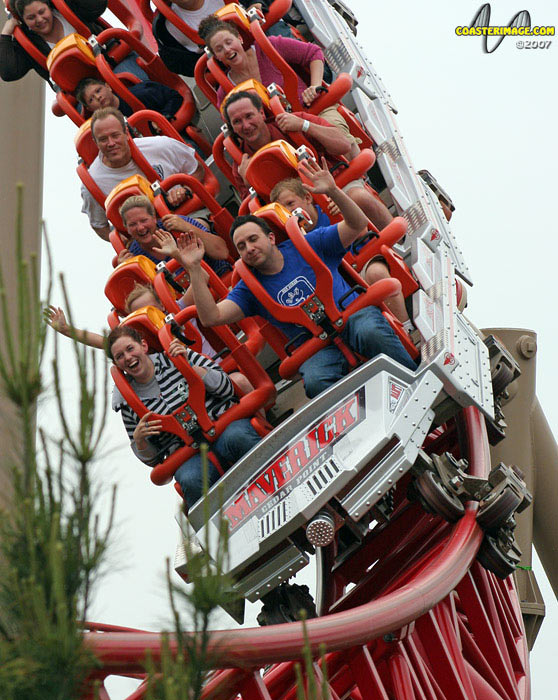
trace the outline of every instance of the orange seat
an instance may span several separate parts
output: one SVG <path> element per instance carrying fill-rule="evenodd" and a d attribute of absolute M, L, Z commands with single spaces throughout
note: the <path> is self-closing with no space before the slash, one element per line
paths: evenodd
<path fill-rule="evenodd" d="M 145 109 L 145 105 L 128 89 L 131 84 L 140 82 L 139 78 L 129 73 L 115 73 L 105 54 L 101 49 L 100 41 L 112 42 L 116 39 L 119 44 L 127 46 L 127 51 L 135 51 L 139 54 L 138 63 L 152 81 L 161 83 L 173 89 L 181 95 L 182 103 L 172 119 L 174 125 L 179 132 L 188 125 L 194 115 L 196 107 L 192 93 L 187 84 L 166 68 L 160 59 L 148 49 L 128 31 L 110 28 L 103 31 L 97 39 L 86 40 L 78 34 L 72 34 L 64 38 L 53 48 L 48 57 L 47 64 L 52 80 L 68 93 L 74 92 L 80 80 L 86 77 L 94 77 L 103 79 L 121 99 L 125 101 L 134 112 Z"/>
<path fill-rule="evenodd" d="M 215 13 L 221 20 L 234 23 L 240 32 L 245 50 L 256 40 L 264 53 L 272 60 L 282 73 L 285 86 L 285 91 L 293 108 L 297 110 L 302 108 L 299 102 L 297 93 L 298 85 L 298 78 L 296 73 L 274 48 L 265 34 L 265 29 L 280 18 L 290 8 L 290 0 L 276 0 L 272 13 L 270 9 L 267 20 L 260 10 L 253 8 L 248 12 L 238 5 L 232 4 L 226 6 Z M 217 106 L 217 94 L 215 85 L 220 85 L 227 94 L 234 86 L 218 63 L 206 54 L 196 63 L 195 74 L 196 82 L 205 95 Z"/>
<path fill-rule="evenodd" d="M 277 140 L 262 146 L 250 159 L 246 172 L 246 179 L 255 190 L 257 194 L 268 200 L 271 191 L 275 184 L 284 179 L 297 176 L 297 168 L 300 158 L 311 154 L 307 151 L 299 153 L 286 140 Z"/>
<path fill-rule="evenodd" d="M 303 229 L 309 226 L 311 222 L 307 214 L 301 209 L 297 209 L 292 214 L 282 205 L 276 202 L 274 202 L 263 206 L 254 211 L 254 215 L 264 219 L 275 235 L 276 244 L 288 238 L 285 228 L 289 217 L 293 214 L 298 217 L 299 224 Z"/>
<path fill-rule="evenodd" d="M 189 176 L 173 176 L 173 181 L 169 178 L 159 185 L 155 183 L 153 187 L 142 175 L 134 175 L 118 184 L 109 194 L 104 201 L 104 205 L 107 217 L 115 228 L 115 232 L 109 237 L 117 254 L 126 246 L 121 237 L 126 230 L 119 212 L 120 208 L 129 197 L 137 195 L 145 195 L 152 203 L 159 219 L 171 213 L 163 194 L 163 186 L 166 191 L 179 182 L 185 184 L 193 190 L 196 196 L 210 212 L 209 216 L 215 231 L 227 244 L 231 257 L 236 257 L 236 252 L 229 235 L 233 217 L 227 209 L 218 203 L 216 199 L 209 193 L 200 182 Z"/>
<path fill-rule="evenodd" d="M 94 55 L 90 45 L 84 37 L 76 32 L 65 37 L 55 45 L 48 55 L 47 64 L 51 79 L 64 91 L 72 93 L 81 79 L 88 77 L 99 77 Z"/>
<path fill-rule="evenodd" d="M 159 182 L 159 176 L 139 150 L 133 138 L 128 134 L 128 141 L 133 161 L 144 177 L 151 184 L 154 194 L 164 197 L 168 190 L 176 185 L 180 184 L 189 188 L 194 195 L 173 211 L 184 215 L 206 206 L 210 209 L 219 232 L 230 247 L 231 243 L 228 238 L 228 229 L 225 235 L 224 230 L 231 220 L 230 215 L 216 200 L 214 196 L 219 190 L 218 180 L 204 161 L 196 153 L 196 159 L 202 166 L 204 173 L 204 179 L 202 183 L 188 174 L 175 174 Z M 90 120 L 87 120 L 80 128 L 74 140 L 81 161 L 77 167 L 78 176 L 100 205 L 104 208 L 107 195 L 103 194 L 87 170 L 99 152 L 91 134 Z M 148 110 L 143 110 L 130 116 L 128 122 L 131 127 L 146 121 L 166 120 L 158 113 Z M 168 134 L 183 143 L 178 133 L 172 126 L 168 125 Z M 120 222 L 119 216 L 115 218 Z"/>
<path fill-rule="evenodd" d="M 161 352 L 163 348 L 158 336 L 158 330 L 164 325 L 166 314 L 158 308 L 151 306 L 146 306 L 132 312 L 125 317 L 125 325 L 130 326 L 137 330 L 147 343 L 150 352 Z"/>
<path fill-rule="evenodd" d="M 153 203 L 155 196 L 152 188 L 150 184 L 143 176 L 136 174 L 120 182 L 106 197 L 104 201 L 104 206 L 107 217 L 118 231 L 125 231 L 125 227 L 118 210 L 129 197 L 139 195 L 144 195 Z"/>
<path fill-rule="evenodd" d="M 153 285 L 157 273 L 156 264 L 145 256 L 139 255 L 127 259 L 118 265 L 111 274 L 105 286 L 105 294 L 118 313 L 123 315 L 125 307 L 125 300 L 134 287 L 136 283 Z M 169 287 L 169 294 L 173 294 L 173 290 Z"/>
<path fill-rule="evenodd" d="M 259 96 L 263 104 L 263 108 L 267 113 L 271 114 L 271 102 L 268 89 L 260 82 L 254 79 L 249 79 L 238 84 L 231 89 L 227 94 L 226 98 L 220 106 L 220 112 L 223 119 L 225 119 L 225 112 L 224 112 L 227 100 L 236 93 L 241 92 L 254 92 Z"/>
<path fill-rule="evenodd" d="M 159 337 L 158 332 L 164 325 L 169 318 L 167 313 L 156 307 L 151 306 L 147 306 L 135 310 L 126 316 L 124 320 L 126 326 L 132 326 L 143 336 L 147 343 L 151 352 L 162 352 L 164 348 Z M 201 354 L 203 339 L 198 327 L 184 319 L 180 326 L 174 321 L 169 321 L 173 328 L 173 335 L 186 344 L 189 348 Z"/>
<path fill-rule="evenodd" d="M 276 184 L 284 179 L 300 176 L 303 183 L 307 181 L 303 171 L 298 165 L 308 158 L 316 159 L 314 151 L 303 145 L 297 149 L 286 140 L 278 140 L 265 145 L 252 155 L 246 171 L 246 178 L 259 196 L 269 199 L 271 191 Z M 342 162 L 343 168 L 333 173 L 336 183 L 341 189 L 354 180 L 361 179 L 375 162 L 375 153 L 370 149 L 364 149 L 350 162 Z M 316 201 L 324 208 L 328 205 L 324 197 L 316 197 Z"/>
<path fill-rule="evenodd" d="M 250 28 L 250 20 L 248 16 L 248 11 L 243 7 L 236 3 L 230 3 L 217 10 L 214 14 L 219 20 L 229 23 L 234 24 L 240 34 L 244 48 L 247 49 L 254 41 Z M 258 16 L 264 21 L 264 16 L 260 8 L 257 9 Z"/>

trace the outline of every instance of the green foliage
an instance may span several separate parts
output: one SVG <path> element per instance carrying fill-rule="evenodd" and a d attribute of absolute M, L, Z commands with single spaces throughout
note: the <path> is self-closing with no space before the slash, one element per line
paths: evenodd
<path fill-rule="evenodd" d="M 202 548 L 192 536 L 186 539 L 189 584 L 187 589 L 177 587 L 172 584 L 167 564 L 167 578 L 169 594 L 175 629 L 173 639 L 176 649 L 174 654 L 168 636 L 164 637 L 160 669 L 157 669 L 151 658 L 147 658 L 148 681 L 147 700 L 197 700 L 201 695 L 209 670 L 215 667 L 216 657 L 208 649 L 212 616 L 219 606 L 234 603 L 235 596 L 232 591 L 232 580 L 225 574 L 228 551 L 228 527 L 225 520 L 221 518 L 219 544 L 214 560 L 207 554 L 210 550 L 208 528 L 206 528 L 207 537 Z M 207 493 L 207 445 L 202 445 L 201 451 L 204 468 L 204 493 Z M 179 605 L 188 611 L 190 630 L 186 631 L 179 609 Z M 208 501 L 204 498 L 205 522 L 209 521 Z"/>
<path fill-rule="evenodd" d="M 3 393 L 12 402 L 17 418 L 11 425 L 13 445 L 21 447 L 10 461 L 3 459 L 3 477 L 11 478 L 12 502 L 0 514 L 0 697 L 4 700 L 72 700 L 80 696 L 86 676 L 96 663 L 83 645 L 82 624 L 86 617 L 92 586 L 102 566 L 111 527 L 113 504 L 102 532 L 94 509 L 98 494 L 91 484 L 91 460 L 102 433 L 105 418 L 98 419 L 95 362 L 81 350 L 76 350 L 79 385 L 77 427 L 72 429 L 63 411 L 56 358 L 53 364 L 58 409 L 64 436 L 54 443 L 42 431 L 37 445 L 35 423 L 35 403 L 43 388 L 41 372 L 45 341 L 45 329 L 42 318 L 37 261 L 30 264 L 22 259 L 22 239 L 21 218 L 22 196 L 21 187 L 17 189 L 19 210 L 16 247 L 17 299 L 14 310 L 10 306 L 0 270 L 0 304 L 2 312 L 3 344 L 0 350 L 0 377 Z"/>
<path fill-rule="evenodd" d="M 295 665 L 297 700 L 330 700 L 331 695 L 329 691 L 327 669 L 327 665 L 325 657 L 326 648 L 324 644 L 320 644 L 321 667 L 314 663 L 306 626 L 306 611 L 302 608 L 299 613 L 303 628 L 304 645 L 301 651 L 304 665 L 304 674 L 302 665 L 298 661 Z M 318 680 L 320 680 L 320 687 L 318 687 Z"/>

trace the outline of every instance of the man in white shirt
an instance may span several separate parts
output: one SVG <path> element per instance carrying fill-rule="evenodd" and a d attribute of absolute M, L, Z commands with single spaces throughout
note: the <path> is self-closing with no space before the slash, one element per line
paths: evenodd
<path fill-rule="evenodd" d="M 92 136 L 100 151 L 88 170 L 90 175 L 104 194 L 108 195 L 116 185 L 125 179 L 141 172 L 132 158 L 124 116 L 115 108 L 109 107 L 94 111 L 91 123 Z M 196 158 L 194 149 L 180 141 L 164 136 L 153 136 L 136 139 L 135 144 L 162 181 L 173 174 L 184 173 L 201 180 L 203 176 L 203 168 Z M 92 228 L 103 240 L 108 240 L 110 226 L 103 208 L 82 184 L 82 211 L 88 215 Z M 168 203 L 176 207 L 183 202 L 189 191 L 180 185 L 171 189 L 167 194 Z"/>

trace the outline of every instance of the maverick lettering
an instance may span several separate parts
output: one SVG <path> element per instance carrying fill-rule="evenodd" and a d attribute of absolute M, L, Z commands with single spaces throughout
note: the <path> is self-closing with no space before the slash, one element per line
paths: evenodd
<path fill-rule="evenodd" d="M 235 501 L 224 509 L 224 515 L 229 521 L 231 529 L 237 526 L 256 509 L 275 496 L 287 495 L 293 485 L 288 483 L 303 470 L 310 462 L 317 460 L 321 452 L 337 438 L 360 422 L 360 411 L 359 394 L 358 392 L 313 427 L 300 439 L 264 468 Z"/>

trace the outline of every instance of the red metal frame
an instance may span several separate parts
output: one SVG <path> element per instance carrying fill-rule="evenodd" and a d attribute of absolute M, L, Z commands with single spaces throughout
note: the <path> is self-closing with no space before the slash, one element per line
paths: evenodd
<path fill-rule="evenodd" d="M 361 596 L 365 602 L 305 623 L 312 654 L 318 656 L 320 643 L 325 643 L 329 690 L 332 698 L 346 697 L 370 700 L 457 700 L 529 700 L 528 650 L 518 601 L 512 576 L 502 581 L 484 569 L 474 560 L 484 535 L 475 520 L 477 505 L 470 502 L 462 519 L 453 526 L 423 512 L 416 506 L 405 506 L 401 498 L 401 516 L 384 528 L 381 539 L 358 553 L 364 572 L 373 550 L 382 551 L 387 567 L 379 566 L 385 576 L 384 591 L 377 594 L 378 574 L 375 584 L 361 583 Z M 261 628 L 211 632 L 209 647 L 223 667 L 205 684 L 203 700 L 239 697 L 248 700 L 295 697 L 295 674 L 293 661 L 298 660 L 305 640 L 301 623 L 294 623 Z M 161 661 L 162 637 L 159 633 L 108 631 L 102 634 L 86 633 L 86 642 L 103 665 L 95 677 L 103 679 L 110 674 L 143 674 L 143 661 L 148 648 L 155 663 Z M 486 478 L 490 465 L 484 419 L 474 407 L 463 410 L 470 473 Z M 424 538 L 425 544 L 408 565 L 408 549 Z M 394 534 L 397 541 L 407 543 L 400 556 L 393 548 Z M 145 686 L 138 688 L 127 700 L 144 698 Z M 321 675 L 320 663 L 312 668 L 318 680 Z M 358 561 L 351 564 L 352 577 L 361 575 L 353 567 Z M 262 677 L 259 669 L 274 664 Z M 177 647 L 171 637 L 171 650 Z"/>

